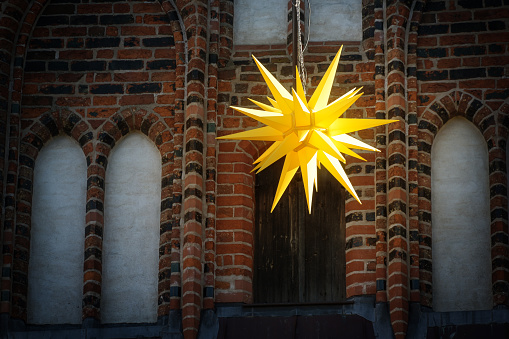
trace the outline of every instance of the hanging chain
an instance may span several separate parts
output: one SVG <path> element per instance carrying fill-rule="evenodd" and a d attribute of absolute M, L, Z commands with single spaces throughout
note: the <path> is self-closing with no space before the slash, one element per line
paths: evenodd
<path fill-rule="evenodd" d="M 298 29 L 297 48 L 298 53 L 299 73 L 301 79 L 304 91 L 306 94 L 307 76 L 307 72 L 304 63 L 304 51 L 307 47 L 307 43 L 309 42 L 309 31 L 308 34 L 308 38 L 306 42 L 306 45 L 303 49 L 302 40 L 301 21 L 300 17 L 301 11 L 301 0 L 295 0 L 294 7 L 295 5 L 296 11 L 297 25 Z M 310 5 L 308 0 L 308 4 L 309 10 L 308 17 L 310 16 Z M 308 26 L 308 32 L 310 27 Z M 308 23 L 310 21 L 308 18 Z"/>

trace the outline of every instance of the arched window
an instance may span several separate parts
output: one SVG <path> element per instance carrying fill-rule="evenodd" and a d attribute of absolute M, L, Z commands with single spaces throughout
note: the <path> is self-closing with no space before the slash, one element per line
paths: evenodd
<path fill-rule="evenodd" d="M 456 117 L 445 124 L 439 132 L 433 144 L 431 156 L 432 160 L 432 214 L 433 308 L 437 311 L 458 311 L 492 309 L 491 276 L 490 224 L 490 210 L 488 152 L 485 140 L 475 126 L 464 118 Z"/>
<path fill-rule="evenodd" d="M 85 229 L 87 168 L 86 159 L 79 145 L 69 137 L 59 136 L 50 141 L 40 152 L 35 163 L 33 184 L 31 239 L 28 273 L 27 319 L 29 324 L 80 324 L 82 320 L 82 296 Z"/>
<path fill-rule="evenodd" d="M 310 41 L 362 41 L 362 0 L 310 0 L 310 9 L 306 2 L 306 9 L 310 17 L 309 26 L 305 28 L 309 30 L 309 35 Z M 306 20 L 306 26 L 308 21 Z"/>
<path fill-rule="evenodd" d="M 241 45 L 256 45 L 279 44 L 286 44 L 287 36 L 287 10 L 288 0 L 267 0 L 263 1 L 241 0 L 235 0 L 234 24 L 234 44 Z"/>
<path fill-rule="evenodd" d="M 101 322 L 106 323 L 132 323 L 153 322 L 157 321 L 157 301 L 158 259 L 161 189 L 161 156 L 154 144 L 145 136 L 139 133 L 131 133 L 112 150 L 106 172 L 105 187 L 103 258 L 103 276 L 101 310 Z"/>

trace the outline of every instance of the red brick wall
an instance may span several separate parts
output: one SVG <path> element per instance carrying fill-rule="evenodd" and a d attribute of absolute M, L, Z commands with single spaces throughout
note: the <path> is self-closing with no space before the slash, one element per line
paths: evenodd
<path fill-rule="evenodd" d="M 30 204 L 33 162 L 44 143 L 59 132 L 72 136 L 80 144 L 88 161 L 87 220 L 84 277 L 84 317 L 99 318 L 103 182 L 109 151 L 128 131 L 139 130 L 149 136 L 160 150 L 163 158 L 159 292 L 159 316 L 182 308 L 184 332 L 188 338 L 196 335 L 200 321 L 200 309 L 213 309 L 215 302 L 251 302 L 252 294 L 254 191 L 255 177 L 251 172 L 253 160 L 269 145 L 262 142 L 214 141 L 216 136 L 259 126 L 255 121 L 231 110 L 230 105 L 250 107 L 249 97 L 266 103 L 268 90 L 250 56 L 254 54 L 288 89 L 292 83 L 291 34 L 286 45 L 233 46 L 233 1 L 175 1 L 145 1 L 81 3 L 63 0 L 9 1 L 0 3 L 0 154 L 1 172 L 3 261 L 0 311 L 21 319 L 25 318 L 26 270 L 29 254 Z M 410 301 L 432 307 L 432 275 L 430 149 L 440 127 L 452 116 L 461 115 L 473 122 L 484 135 L 489 149 L 494 306 L 509 303 L 506 147 L 509 127 L 509 46 L 509 11 L 507 1 L 457 1 L 371 2 L 363 2 L 363 41 L 345 44 L 331 98 L 335 98 L 354 87 L 364 86 L 364 96 L 346 113 L 346 117 L 399 119 L 400 123 L 356 133 L 358 137 L 382 151 L 378 153 L 361 152 L 367 163 L 348 158 L 346 170 L 364 205 L 346 197 L 347 296 L 375 294 L 377 302 L 389 302 L 394 332 L 399 339 L 406 334 Z M 308 94 L 312 92 L 339 47 L 340 42 L 310 43 L 305 54 Z"/>

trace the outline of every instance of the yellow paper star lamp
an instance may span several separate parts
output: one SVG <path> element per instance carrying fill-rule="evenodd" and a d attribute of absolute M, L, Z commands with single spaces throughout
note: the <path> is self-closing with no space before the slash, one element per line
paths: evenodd
<path fill-rule="evenodd" d="M 263 110 L 230 106 L 234 109 L 268 126 L 220 137 L 217 139 L 229 139 L 273 141 L 272 145 L 255 161 L 257 173 L 263 170 L 284 156 L 286 157 L 271 211 L 272 212 L 300 166 L 302 174 L 309 213 L 311 213 L 313 190 L 317 185 L 317 169 L 322 165 L 344 186 L 357 201 L 361 203 L 340 162 L 347 163 L 342 153 L 367 161 L 350 149 L 380 151 L 373 147 L 346 134 L 348 133 L 387 124 L 397 120 L 365 119 L 338 119 L 363 93 L 357 94 L 361 89 L 353 89 L 328 105 L 330 94 L 341 53 L 342 45 L 310 99 L 307 101 L 298 71 L 296 73 L 297 89 L 290 94 L 262 64 L 253 56 L 274 98 L 268 98 L 271 106 L 249 99 Z"/>

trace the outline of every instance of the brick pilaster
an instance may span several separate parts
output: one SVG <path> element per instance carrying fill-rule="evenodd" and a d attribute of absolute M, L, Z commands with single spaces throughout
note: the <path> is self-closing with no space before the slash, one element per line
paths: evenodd
<path fill-rule="evenodd" d="M 387 185 L 386 180 L 387 176 L 386 141 L 386 126 L 380 126 L 376 128 L 376 148 L 380 150 L 375 156 L 375 186 L 376 190 L 375 197 L 376 229 L 377 240 L 376 245 L 376 302 L 387 302 Z M 380 1 L 374 9 L 374 48 L 375 70 L 375 90 L 376 100 L 375 104 L 376 118 L 381 119 L 386 119 L 385 84 L 385 49 L 384 16 L 382 4 Z"/>
<path fill-rule="evenodd" d="M 208 43 L 207 76 L 205 80 L 207 85 L 206 124 L 205 130 L 206 134 L 205 141 L 206 139 L 205 192 L 205 225 L 204 260 L 204 268 L 203 309 L 214 309 L 215 267 L 215 252 L 216 232 L 215 228 L 216 214 L 216 169 L 217 165 L 216 146 L 216 134 L 218 82 L 218 64 L 220 32 L 220 1 L 217 0 L 209 4 Z"/>
<path fill-rule="evenodd" d="M 408 37 L 406 47 L 406 79 L 407 117 L 408 129 L 407 133 L 408 157 L 407 173 L 408 183 L 408 216 L 409 234 L 408 238 L 409 242 L 409 276 L 410 302 L 420 302 L 419 261 L 420 256 L 419 243 L 419 207 L 418 162 L 419 164 L 418 152 L 417 95 L 418 89 L 416 73 L 417 67 L 417 49 L 418 27 L 422 15 L 423 1 L 417 1 L 413 4 L 407 25 L 407 31 Z"/>
<path fill-rule="evenodd" d="M 406 88 L 406 55 L 405 51 L 407 22 L 410 10 L 404 3 L 387 4 L 386 13 L 387 30 L 386 35 L 386 54 L 387 70 L 386 107 L 389 119 L 397 118 L 399 122 L 388 126 L 388 141 L 387 151 L 388 161 L 387 165 L 388 181 L 387 193 L 388 233 L 388 293 L 391 321 L 394 333 L 396 338 L 405 338 L 408 325 L 408 299 L 409 295 L 408 284 L 409 275 L 408 254 L 409 245 L 408 241 L 407 210 L 408 205 L 407 184 L 407 113 L 408 109 Z"/>
<path fill-rule="evenodd" d="M 185 338 L 192 338 L 196 337 L 200 321 L 200 313 L 203 306 L 203 270 L 204 212 L 205 156 L 204 152 L 205 140 L 204 129 L 206 125 L 205 112 L 205 85 L 207 42 L 207 32 L 208 9 L 206 4 L 199 1 L 193 1 L 183 6 L 181 11 L 187 14 L 183 21 L 188 29 L 188 41 L 187 52 L 189 57 L 186 77 L 187 99 L 185 110 L 184 139 L 185 148 L 184 152 L 183 213 L 184 217 L 182 233 L 182 302 L 183 332 Z"/>

